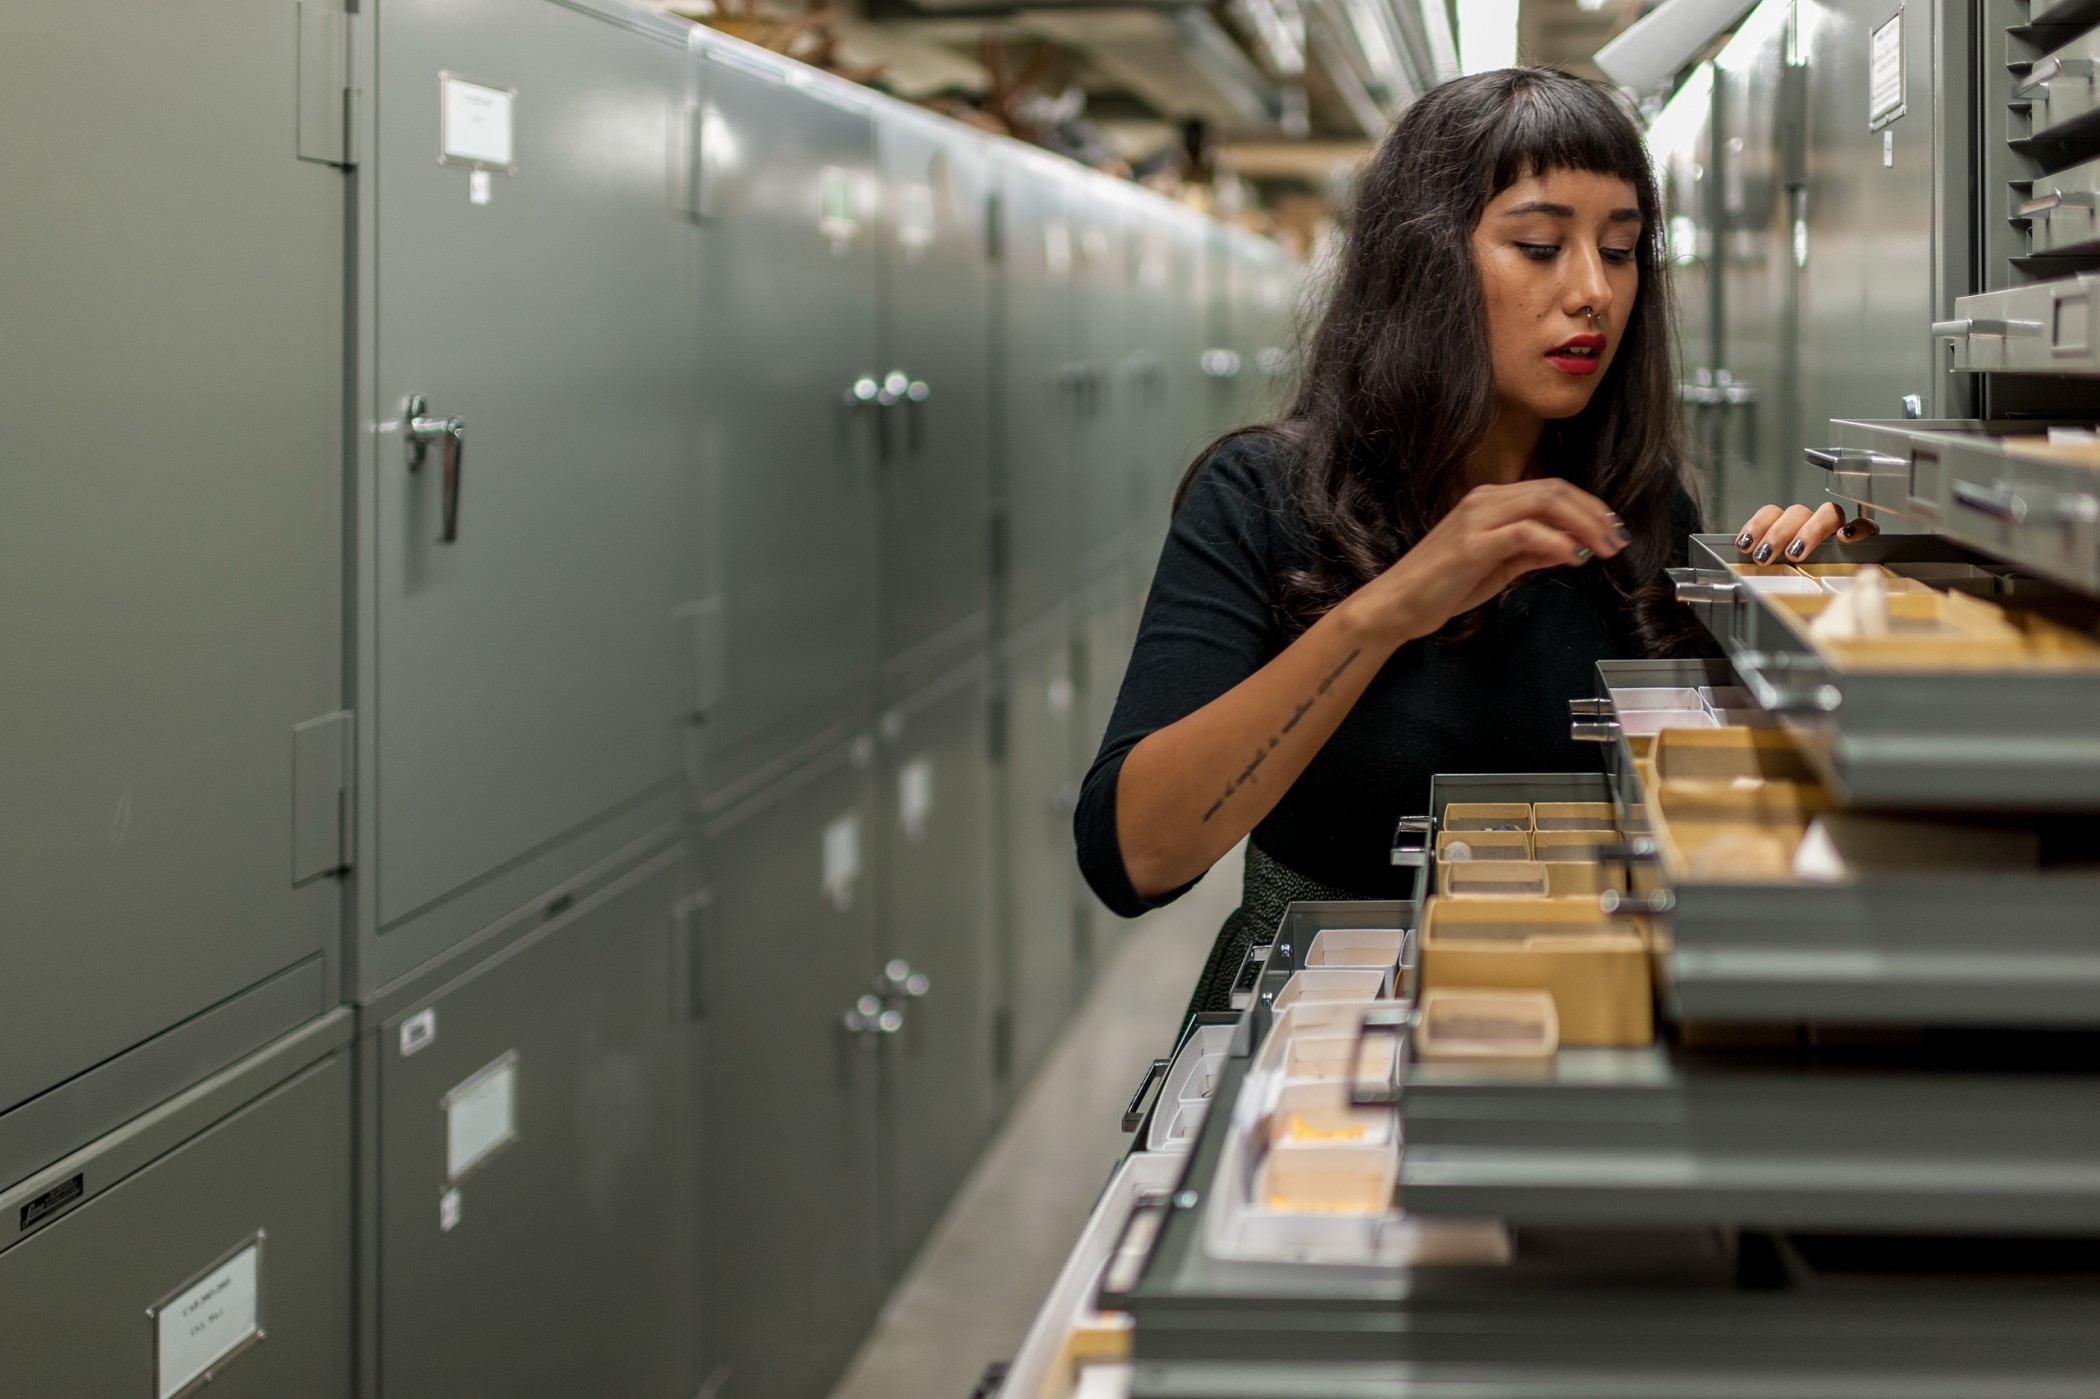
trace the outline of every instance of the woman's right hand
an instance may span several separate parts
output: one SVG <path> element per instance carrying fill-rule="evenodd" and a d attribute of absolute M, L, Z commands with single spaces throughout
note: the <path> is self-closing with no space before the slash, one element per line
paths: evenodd
<path fill-rule="evenodd" d="M 1488 602 L 1524 574 L 1544 568 L 1579 567 L 1594 557 L 1611 558 L 1629 546 L 1632 536 L 1604 501 L 1560 478 L 1545 478 L 1472 488 L 1412 549 L 1349 600 L 1372 618 L 1374 624 L 1401 643 L 1434 633 L 1452 619 Z"/>

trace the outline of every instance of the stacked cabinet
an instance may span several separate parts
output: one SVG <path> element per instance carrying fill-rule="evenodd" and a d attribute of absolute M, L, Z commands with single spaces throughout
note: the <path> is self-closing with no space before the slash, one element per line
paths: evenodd
<path fill-rule="evenodd" d="M 10 6 L 0 13 L 0 247 L 0 415 L 9 437 L 0 483 L 0 724 L 0 1116 L 0 1387 L 13 1399 L 172 1393 L 209 1369 L 215 1395 L 344 1397 L 350 1372 L 350 1015 L 338 1010 L 344 803 L 349 759 L 342 634 L 345 200 L 342 135 L 301 110 L 302 67 L 327 80 L 330 6 L 234 0 L 126 16 L 94 7 Z"/>
<path fill-rule="evenodd" d="M 235 0 L 203 14 L 119 16 L 81 8 L 9 7 L 0 28 L 0 174 L 9 189 L 0 220 L 12 272 L 0 282 L 0 408 L 10 439 L 0 490 L 0 718 L 10 734 L 0 768 L 0 1188 L 328 1009 L 338 988 L 342 803 L 350 748 L 342 701 L 342 499 L 344 176 L 333 164 L 301 158 L 296 124 L 300 14 L 275 0 Z M 248 54 L 261 47 L 288 57 L 259 70 Z"/>
<path fill-rule="evenodd" d="M 685 824 L 704 579 L 699 467 L 702 267 L 691 127 L 696 80 L 686 25 L 618 7 L 390 0 L 354 45 L 361 102 L 356 473 L 357 837 L 351 991 L 360 1006 L 360 1391 L 371 1399 L 557 1389 L 685 1399 L 695 1386 L 683 1025 L 670 996 L 675 908 L 688 892 Z"/>
<path fill-rule="evenodd" d="M 178 19 L 16 6 L 0 19 L 0 115 L 38 139 L 0 143 L 0 240 L 25 272 L 0 284 L 0 406 L 15 436 L 0 492 L 0 714 L 19 736 L 0 766 L 0 1314 L 0 1389 L 37 1397 L 140 1392 L 395 1399 L 484 1393 L 809 1399 L 828 1389 L 1099 964 L 1109 934 L 1074 868 L 1071 807 L 1114 698 L 1180 466 L 1241 408 L 1203 373 L 1207 353 L 1270 316 L 1274 251 L 1143 193 L 623 0 L 225 0 Z M 159 1320 L 196 1305 L 213 1320 L 188 1341 Z"/>

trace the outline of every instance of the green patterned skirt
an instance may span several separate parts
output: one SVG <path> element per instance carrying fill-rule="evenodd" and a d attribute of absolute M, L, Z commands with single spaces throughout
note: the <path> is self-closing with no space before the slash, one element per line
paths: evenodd
<path fill-rule="evenodd" d="M 1361 897 L 1312 880 L 1269 856 L 1250 840 L 1246 850 L 1242 903 L 1224 922 L 1185 1011 L 1175 1028 L 1177 1033 L 1199 1012 L 1229 1010 L 1232 988 L 1250 946 L 1273 939 L 1287 905 L 1299 901 L 1355 899 Z"/>

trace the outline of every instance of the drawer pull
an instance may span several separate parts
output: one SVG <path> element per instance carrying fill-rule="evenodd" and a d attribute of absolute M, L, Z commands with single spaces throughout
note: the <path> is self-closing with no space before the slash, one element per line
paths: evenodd
<path fill-rule="evenodd" d="M 1931 333 L 1934 337 L 1959 338 L 2009 338 L 2019 336 L 2042 336 L 2044 328 L 2041 322 L 1990 318 L 1962 318 L 1953 320 L 1932 322 Z"/>
<path fill-rule="evenodd" d="M 2090 84 L 2094 68 L 2093 60 L 2073 57 L 2052 56 L 2036 64 L 2028 74 L 2014 86 L 2015 97 L 2029 97 L 2046 89 L 2049 84 L 2063 78 L 2076 78 Z"/>
<path fill-rule="evenodd" d="M 1148 1092 L 1156 1081 L 1162 1082 L 1170 1066 L 1170 1060 L 1163 1058 L 1154 1058 L 1149 1064 L 1132 1099 L 1121 1117 L 1121 1130 L 1126 1133 L 1135 1132 L 1142 1123 L 1146 1114 L 1145 1103 Z"/>
<path fill-rule="evenodd" d="M 2100 524 L 2100 497 L 2078 492 L 2064 493 L 2049 501 L 2031 500 L 2006 486 L 1985 486 L 1957 479 L 1952 483 L 1950 493 L 1956 503 L 1972 511 L 2016 526 L 2031 524 Z"/>
<path fill-rule="evenodd" d="M 1400 1082 L 1404 1074 L 1407 1041 L 1405 1033 L 1412 1014 L 1407 1008 L 1368 1009 L 1353 1043 L 1349 1061 L 1348 1102 L 1352 1107 L 1393 1105 L 1400 1101 Z M 1393 1077 L 1385 1084 L 1366 1085 L 1356 1076 L 1370 1036 L 1377 1033 L 1390 1034 L 1395 1040 Z"/>

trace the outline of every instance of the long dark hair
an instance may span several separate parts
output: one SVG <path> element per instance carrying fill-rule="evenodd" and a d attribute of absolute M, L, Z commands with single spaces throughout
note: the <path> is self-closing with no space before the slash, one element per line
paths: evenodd
<path fill-rule="evenodd" d="M 1324 312 L 1307 334 L 1296 396 L 1283 418 L 1226 435 L 1190 467 L 1181 494 L 1214 449 L 1237 436 L 1277 439 L 1287 488 L 1310 530 L 1311 565 L 1279 575 L 1272 585 L 1274 609 L 1289 630 L 1301 629 L 1390 565 L 1465 493 L 1468 459 L 1486 437 L 1496 413 L 1485 307 L 1472 236 L 1489 200 L 1521 179 L 1554 169 L 1620 176 L 1634 187 L 1644 225 L 1635 253 L 1640 286 L 1614 362 L 1581 414 L 1548 424 L 1538 452 L 1543 467 L 1608 501 L 1634 535 L 1632 546 L 1603 566 L 1624 611 L 1629 641 L 1645 655 L 1697 650 L 1696 627 L 1676 603 L 1663 571 L 1685 547 L 1672 518 L 1682 481 L 1669 296 L 1663 269 L 1663 223 L 1651 167 L 1639 132 L 1618 98 L 1599 85 L 1554 69 L 1526 67 L 1482 73 L 1445 83 L 1419 98 L 1396 121 L 1364 170 Z"/>

